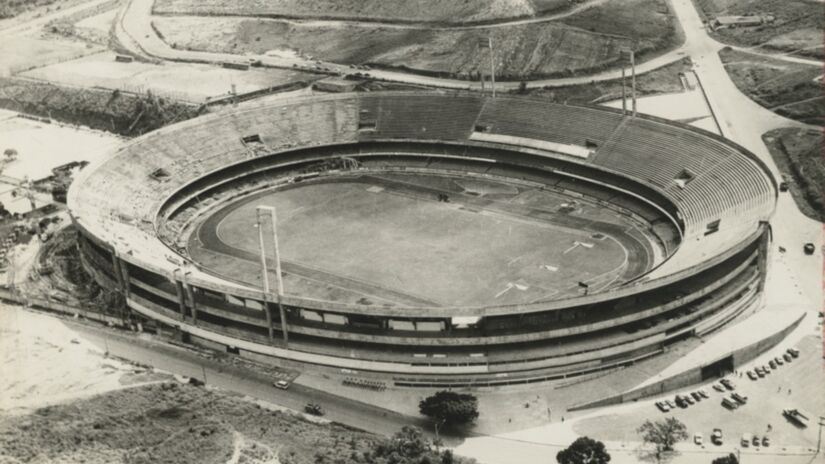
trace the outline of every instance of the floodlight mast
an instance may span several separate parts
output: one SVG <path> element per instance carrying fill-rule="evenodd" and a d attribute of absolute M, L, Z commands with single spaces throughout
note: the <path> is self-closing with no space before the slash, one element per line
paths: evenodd
<path fill-rule="evenodd" d="M 268 206 L 258 206 L 256 209 L 256 221 L 258 229 L 264 298 L 264 306 L 267 317 L 269 336 L 273 340 L 272 318 L 268 302 L 270 293 L 271 293 L 266 260 L 265 243 L 263 227 L 264 223 L 262 219 L 262 215 L 269 215 L 271 219 L 273 234 L 273 242 L 274 256 L 276 268 L 276 303 L 278 307 L 283 340 L 286 347 L 288 348 L 288 328 L 284 309 L 282 303 L 282 298 L 284 293 L 284 289 L 281 268 L 280 255 L 277 232 L 277 217 L 275 208 Z"/>

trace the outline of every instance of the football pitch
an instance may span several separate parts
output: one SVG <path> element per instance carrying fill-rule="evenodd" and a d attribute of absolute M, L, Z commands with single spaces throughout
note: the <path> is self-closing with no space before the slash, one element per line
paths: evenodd
<path fill-rule="evenodd" d="M 262 192 L 223 207 L 201 224 L 195 239 L 190 241 L 190 251 L 196 260 L 202 252 L 219 253 L 225 258 L 211 268 L 231 278 L 259 285 L 259 238 L 255 224 L 257 206 L 273 206 L 277 209 L 279 245 L 285 278 L 285 293 L 314 299 L 381 304 L 402 304 L 444 306 L 475 306 L 521 304 L 580 295 L 585 282 L 593 292 L 625 281 L 647 265 L 648 257 L 628 252 L 629 236 L 610 233 L 630 226 L 616 217 L 611 225 L 599 221 L 605 212 L 591 204 L 553 192 L 501 182 L 432 175 L 377 175 L 329 178 Z M 268 219 L 265 226 L 268 256 L 273 257 Z"/>

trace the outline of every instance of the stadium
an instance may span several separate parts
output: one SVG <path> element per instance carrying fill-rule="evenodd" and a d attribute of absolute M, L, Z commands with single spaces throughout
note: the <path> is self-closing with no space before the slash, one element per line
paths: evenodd
<path fill-rule="evenodd" d="M 270 357 L 349 370 L 392 374 L 396 386 L 490 386 L 571 378 L 628 365 L 657 354 L 684 339 L 716 332 L 759 300 L 764 283 L 771 219 L 777 199 L 777 183 L 765 165 L 746 149 L 716 135 L 683 124 L 608 108 L 554 104 L 528 97 L 419 92 L 376 92 L 315 95 L 232 109 L 163 128 L 132 141 L 82 171 L 69 189 L 68 205 L 79 232 L 82 263 L 101 285 L 120 290 L 134 314 L 197 343 L 256 358 Z M 267 282 L 282 282 L 283 291 L 263 291 L 261 243 L 266 251 Z M 277 228 L 261 211 L 277 210 Z M 733 368 L 729 360 L 714 367 L 719 373 Z"/>

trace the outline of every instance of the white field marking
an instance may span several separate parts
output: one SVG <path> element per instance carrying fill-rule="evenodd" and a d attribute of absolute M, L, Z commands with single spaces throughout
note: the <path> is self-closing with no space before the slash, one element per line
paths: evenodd
<path fill-rule="evenodd" d="M 499 298 L 501 296 L 513 288 L 513 284 L 512 283 L 508 283 L 504 290 L 501 291 L 494 296 L 495 299 Z"/>
<path fill-rule="evenodd" d="M 515 288 L 521 291 L 525 291 L 529 289 L 529 287 L 528 285 L 520 284 L 514 284 Z"/>
<path fill-rule="evenodd" d="M 380 193 L 384 191 L 384 188 L 379 186 L 371 186 L 365 190 L 369 191 L 367 192 L 374 193 Z"/>
<path fill-rule="evenodd" d="M 520 255 L 508 261 L 507 266 L 509 267 L 516 262 L 523 258 L 523 255 Z"/>
<path fill-rule="evenodd" d="M 592 243 L 584 242 L 580 242 L 580 245 L 584 247 L 589 249 L 594 247 L 594 244 Z"/>
<path fill-rule="evenodd" d="M 576 248 L 581 244 L 579 241 L 574 241 L 574 245 L 564 251 L 563 254 L 566 254 Z"/>
<path fill-rule="evenodd" d="M 544 265 L 540 265 L 539 268 L 542 269 L 552 272 L 556 272 L 558 271 L 558 267 L 550 265 L 542 264 Z"/>

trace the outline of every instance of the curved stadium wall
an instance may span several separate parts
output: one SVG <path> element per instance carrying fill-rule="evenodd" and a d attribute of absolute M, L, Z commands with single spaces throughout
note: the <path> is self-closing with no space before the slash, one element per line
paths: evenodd
<path fill-rule="evenodd" d="M 610 109 L 559 105 L 527 98 L 427 93 L 390 92 L 312 96 L 225 112 L 170 126 L 133 141 L 80 173 L 69 193 L 69 208 L 80 232 L 83 263 L 101 284 L 121 290 L 135 315 L 207 341 L 251 353 L 357 370 L 393 372 L 402 385 L 489 385 L 571 377 L 625 365 L 661 352 L 670 343 L 714 331 L 739 315 L 759 296 L 764 276 L 768 224 L 776 199 L 776 183 L 764 165 L 748 151 L 710 133 L 645 116 L 631 117 Z M 247 193 L 282 182 L 337 174 L 343 166 L 358 170 L 424 169 L 424 160 L 442 160 L 442 170 L 498 175 L 584 197 L 648 227 L 662 254 L 654 265 L 632 281 L 586 296 L 526 304 L 450 307 L 360 305 L 285 295 L 280 308 L 258 288 L 222 277 L 220 271 L 189 263 L 182 237 L 204 198 L 221 198 L 233 189 Z"/>

